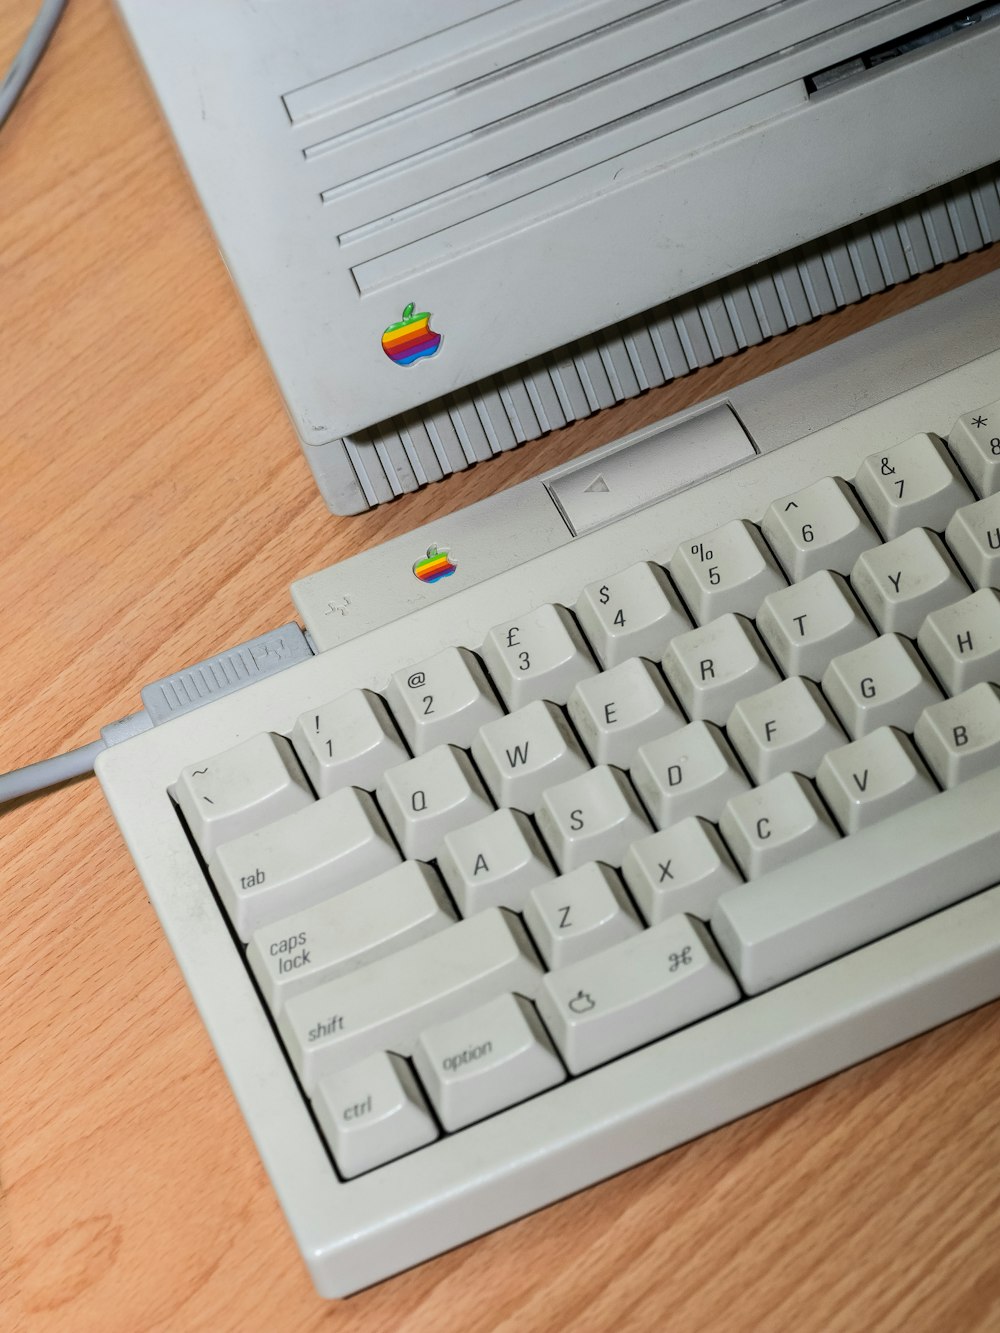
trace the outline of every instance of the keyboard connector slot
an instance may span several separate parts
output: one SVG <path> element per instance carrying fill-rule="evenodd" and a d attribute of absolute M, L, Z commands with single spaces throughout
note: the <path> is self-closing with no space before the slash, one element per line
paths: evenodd
<path fill-rule="evenodd" d="M 158 725 L 287 668 L 311 657 L 313 653 L 303 630 L 293 621 L 187 668 L 183 669 L 145 686 L 141 692 L 144 708 L 154 725 Z"/>

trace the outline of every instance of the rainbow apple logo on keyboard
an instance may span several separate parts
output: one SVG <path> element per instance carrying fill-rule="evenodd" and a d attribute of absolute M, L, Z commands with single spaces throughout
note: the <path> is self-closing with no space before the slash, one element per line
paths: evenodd
<path fill-rule="evenodd" d="M 405 308 L 400 321 L 389 326 L 382 335 L 381 341 L 384 352 L 396 365 L 410 365 L 418 360 L 435 355 L 442 343 L 442 335 L 436 333 L 429 328 L 430 312 L 414 313 L 414 303 L 410 302 Z"/>
<path fill-rule="evenodd" d="M 426 558 L 416 561 L 413 566 L 413 572 L 417 578 L 426 583 L 434 583 L 453 574 L 458 566 L 449 558 L 448 550 L 440 550 L 436 545 L 428 548 Z"/>

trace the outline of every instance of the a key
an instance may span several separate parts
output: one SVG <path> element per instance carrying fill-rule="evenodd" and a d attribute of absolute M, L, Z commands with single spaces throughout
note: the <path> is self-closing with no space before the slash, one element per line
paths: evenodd
<path fill-rule="evenodd" d="M 209 862 L 209 872 L 238 936 L 245 942 L 260 927 L 351 888 L 398 864 L 401 859 L 382 817 L 369 792 L 348 787 L 272 823 L 219 846 Z"/>
<path fill-rule="evenodd" d="M 590 765 L 562 711 L 554 704 L 541 700 L 536 701 L 482 728 L 472 744 L 473 757 L 497 805 L 533 812 L 545 789 L 587 771 Z"/>
<path fill-rule="evenodd" d="M 832 657 L 841 654 L 872 640 L 876 634 L 845 580 L 839 573 L 820 571 L 797 583 L 770 595 L 761 606 L 757 619 L 758 631 L 783 672 L 788 676 L 800 675 L 819 680 Z"/>
<path fill-rule="evenodd" d="M 946 541 L 970 583 L 976 588 L 991 586 L 1000 588 L 1000 494 L 994 494 L 973 504 L 964 506 L 955 512 L 945 531 Z"/>
<path fill-rule="evenodd" d="M 974 499 L 956 464 L 937 436 L 921 434 L 865 458 L 854 481 L 865 504 L 886 538 L 894 538 L 913 527 L 924 527 L 943 532 L 955 509 Z"/>
<path fill-rule="evenodd" d="M 654 926 L 604 952 L 546 975 L 536 1001 L 542 1018 L 571 1073 L 581 1073 L 732 1004 L 739 998 L 739 991 L 703 923 L 680 915 Z"/>
<path fill-rule="evenodd" d="M 701 625 L 729 611 L 753 616 L 765 596 L 785 585 L 785 580 L 772 553 L 757 528 L 745 520 L 734 520 L 696 539 L 682 543 L 670 558 L 669 572 L 696 621 Z"/>
<path fill-rule="evenodd" d="M 951 787 L 1000 766 L 1000 689 L 992 684 L 981 683 L 962 693 L 925 709 L 916 723 L 914 739 L 937 780 L 943 787 Z"/>
<path fill-rule="evenodd" d="M 405 861 L 352 889 L 254 931 L 246 955 L 272 1013 L 277 1012 L 288 997 L 403 948 L 454 923 L 455 916 L 436 870 L 423 862 Z"/>
<path fill-rule="evenodd" d="M 949 694 L 956 694 L 981 682 L 1000 683 L 1000 594 L 992 588 L 983 588 L 929 615 L 917 634 L 918 647 Z"/>
<path fill-rule="evenodd" d="M 955 903 L 996 882 L 1000 853 L 1000 769 L 995 769 L 892 815 L 805 858 L 721 895 L 712 916 L 712 930 L 747 994 L 756 994 Z"/>
<path fill-rule="evenodd" d="M 420 860 L 433 859 L 446 833 L 483 817 L 492 812 L 492 807 L 466 751 L 452 746 L 440 746 L 384 773 L 377 787 L 377 798 L 391 829 L 407 857 Z"/>
<path fill-rule="evenodd" d="M 593 860 L 619 865 L 629 843 L 649 832 L 650 826 L 626 775 L 617 768 L 599 766 L 581 776 L 549 789 L 544 793 L 536 815 L 539 829 L 559 870 L 565 873 Z"/>
<path fill-rule="evenodd" d="M 440 744 L 467 745 L 480 727 L 503 713 L 478 659 L 468 649 L 451 647 L 416 665 L 397 672 L 390 678 L 385 694 L 402 733 L 414 755 L 422 754 Z"/>
<path fill-rule="evenodd" d="M 855 739 L 882 726 L 895 726 L 910 731 L 923 708 L 939 701 L 942 695 L 912 643 L 907 639 L 890 633 L 832 660 L 822 679 L 822 689 L 848 735 Z"/>
<path fill-rule="evenodd" d="M 596 667 L 576 622 L 564 606 L 544 605 L 518 619 L 495 627 L 488 632 L 482 651 L 489 671 L 509 710 L 519 709 L 536 699 L 546 699 L 558 704 L 564 704 L 576 682 L 595 672 Z"/>
<path fill-rule="evenodd" d="M 980 496 L 992 495 L 1000 490 L 1000 400 L 959 417 L 948 438 L 950 447 Z"/>
<path fill-rule="evenodd" d="M 462 1015 L 425 1030 L 418 1039 L 413 1056 L 414 1065 L 446 1131 L 457 1130 L 564 1082 L 566 1073 L 530 1001 L 518 995 L 503 995 Z"/>
<path fill-rule="evenodd" d="M 608 865 L 590 862 L 533 890 L 525 903 L 523 920 L 549 969 L 561 967 L 607 948 L 639 932 L 642 928 L 615 872 Z"/>
<path fill-rule="evenodd" d="M 665 572 L 656 564 L 641 562 L 615 575 L 587 586 L 576 604 L 576 613 L 582 627 L 602 666 L 609 669 L 635 656 L 659 657 L 670 638 L 691 625 Z"/>
<path fill-rule="evenodd" d="M 785 773 L 730 800 L 720 818 L 720 830 L 738 865 L 748 879 L 755 878 L 836 840 L 838 834 L 811 782 L 797 773 Z"/>
<path fill-rule="evenodd" d="M 206 861 L 219 845 L 312 804 L 314 797 L 288 740 L 271 732 L 251 737 L 229 750 L 185 768 L 177 780 L 175 796 L 188 827 Z"/>
<path fill-rule="evenodd" d="M 843 742 L 844 736 L 829 706 L 814 683 L 801 677 L 791 677 L 764 691 L 740 701 L 729 718 L 727 733 L 731 744 L 757 784 L 762 783 L 784 772 L 793 770 L 812 778 L 826 750 Z"/>
<path fill-rule="evenodd" d="M 682 912 L 707 921 L 721 892 L 742 882 L 742 878 L 714 824 L 696 817 L 689 817 L 671 827 L 639 840 L 629 848 L 622 866 L 623 877 L 647 923 L 654 925 Z"/>
<path fill-rule="evenodd" d="M 824 759 L 817 776 L 817 785 L 843 832 L 851 834 L 935 793 L 936 787 L 907 735 L 895 729 L 882 727 L 859 740 L 831 751 Z"/>
<path fill-rule="evenodd" d="M 679 635 L 672 641 L 661 661 L 668 681 L 688 716 L 694 719 L 724 724 L 736 702 L 746 694 L 755 693 L 777 682 L 780 677 L 751 623 L 741 615 L 726 614 L 708 624 Z"/>
<path fill-rule="evenodd" d="M 438 1136 L 438 1129 L 414 1074 L 405 1060 L 391 1053 L 377 1052 L 350 1068 L 337 1071 L 320 1081 L 312 1104 L 341 1174 L 350 1179 L 434 1141 Z"/>
<path fill-rule="evenodd" d="M 521 910 L 529 891 L 537 885 L 553 878 L 554 873 L 536 832 L 528 817 L 517 810 L 501 809 L 476 822 L 457 829 L 446 836 L 438 856 L 438 866 L 464 918 L 493 905 Z"/>
<path fill-rule="evenodd" d="M 878 543 L 879 538 L 850 486 L 840 477 L 828 477 L 772 503 L 762 521 L 763 532 L 791 581 L 801 581 L 821 570 L 829 570 L 847 576 L 861 552 Z"/>
<path fill-rule="evenodd" d="M 291 738 L 297 754 L 313 786 L 320 796 L 327 796 L 345 787 L 356 786 L 372 791 L 385 768 L 404 762 L 409 756 L 383 700 L 371 691 L 356 689 L 337 699 L 302 714 L 295 723 Z"/>
<path fill-rule="evenodd" d="M 518 917 L 493 907 L 387 957 L 288 999 L 277 1021 L 287 1049 L 306 1091 L 311 1093 L 319 1079 L 336 1069 L 347 1068 L 375 1050 L 390 1049 L 401 1055 L 409 1055 L 420 1030 L 509 991 L 532 997 L 541 977 L 541 965 Z"/>
<path fill-rule="evenodd" d="M 859 559 L 852 574 L 852 584 L 855 592 L 881 633 L 894 632 L 914 637 L 927 614 L 964 596 L 969 589 L 938 535 L 923 528 L 914 528 L 884 545 L 865 552 Z"/>
<path fill-rule="evenodd" d="M 658 668 L 644 659 L 634 658 L 577 684 L 569 699 L 568 712 L 594 763 L 604 763 L 627 767 L 640 744 L 683 726 L 686 720 L 676 704 Z"/>
<path fill-rule="evenodd" d="M 639 795 L 657 827 L 664 829 L 694 814 L 715 820 L 728 800 L 748 788 L 749 783 L 725 736 L 716 725 L 699 721 L 691 723 L 677 732 L 641 747 L 632 763 L 631 774 Z"/>

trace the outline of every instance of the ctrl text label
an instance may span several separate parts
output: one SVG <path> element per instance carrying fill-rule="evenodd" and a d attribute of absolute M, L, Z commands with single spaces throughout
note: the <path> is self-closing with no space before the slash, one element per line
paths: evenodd
<path fill-rule="evenodd" d="M 342 1113 L 342 1118 L 344 1121 L 355 1120 L 363 1117 L 371 1112 L 373 1108 L 373 1104 L 372 1095 L 369 1093 L 367 1097 L 362 1101 L 343 1108 Z"/>

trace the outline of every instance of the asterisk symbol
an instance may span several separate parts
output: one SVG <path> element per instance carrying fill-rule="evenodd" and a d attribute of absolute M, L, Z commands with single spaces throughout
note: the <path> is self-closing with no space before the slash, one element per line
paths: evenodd
<path fill-rule="evenodd" d="M 972 421 L 973 426 L 981 428 L 983 426 L 987 423 L 987 418 L 980 415 L 973 418 Z"/>

